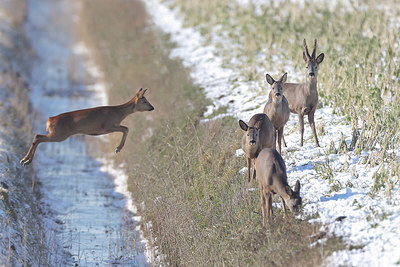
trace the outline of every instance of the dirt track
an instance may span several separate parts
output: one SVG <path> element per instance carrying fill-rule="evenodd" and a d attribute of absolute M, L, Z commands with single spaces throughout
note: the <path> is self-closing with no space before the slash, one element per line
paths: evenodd
<path fill-rule="evenodd" d="M 110 264 L 115 265 L 146 265 L 146 259 L 143 254 L 138 235 L 134 230 L 136 223 L 130 219 L 132 215 L 124 211 L 125 200 L 122 195 L 115 193 L 113 178 L 100 170 L 101 163 L 91 156 L 101 154 L 100 150 L 95 148 L 88 152 L 86 138 L 73 136 L 62 143 L 49 143 L 39 145 L 33 164 L 38 176 L 38 180 L 43 184 L 46 203 L 54 212 L 59 225 L 56 237 L 71 257 L 67 262 L 86 266 Z M 90 81 L 82 56 L 71 51 L 73 47 L 79 39 L 75 30 L 80 8 L 77 1 L 28 0 L 28 11 L 26 33 L 36 54 L 33 63 L 31 78 L 32 95 L 31 100 L 37 113 L 35 117 L 35 132 L 44 134 L 45 128 L 45 119 L 63 112 L 99 105 L 99 99 L 87 89 Z M 88 138 L 90 142 L 102 142 L 97 138 Z"/>

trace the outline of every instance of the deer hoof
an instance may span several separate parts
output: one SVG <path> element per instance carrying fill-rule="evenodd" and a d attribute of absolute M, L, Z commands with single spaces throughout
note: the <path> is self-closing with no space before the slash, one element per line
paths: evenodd
<path fill-rule="evenodd" d="M 23 166 L 29 165 L 28 164 L 32 161 L 28 159 L 23 158 L 25 159 L 21 159 L 20 164 Z"/>
<path fill-rule="evenodd" d="M 115 153 L 119 153 L 120 152 L 120 148 L 118 146 L 115 151 Z"/>

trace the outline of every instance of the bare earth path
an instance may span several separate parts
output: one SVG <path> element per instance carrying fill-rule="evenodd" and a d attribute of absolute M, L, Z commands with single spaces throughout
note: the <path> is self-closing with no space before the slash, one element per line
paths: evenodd
<path fill-rule="evenodd" d="M 51 208 L 55 212 L 59 225 L 56 237 L 72 257 L 65 262 L 86 266 L 123 265 L 127 266 L 148 265 L 140 244 L 138 233 L 133 230 L 137 223 L 128 219 L 133 216 L 124 211 L 124 200 L 123 196 L 114 192 L 114 183 L 112 178 L 100 170 L 101 163 L 90 156 L 101 154 L 100 150 L 90 151 L 90 155 L 87 150 L 86 137 L 73 137 L 61 143 L 48 143 L 39 145 L 37 153 L 33 163 L 39 180 L 42 184 Z M 38 115 L 34 116 L 36 133 L 45 133 L 45 122 L 48 117 L 64 112 L 98 105 L 99 101 L 93 93 L 89 92 L 85 86 L 88 82 L 87 72 L 84 68 L 84 59 L 70 51 L 77 39 L 73 29 L 79 13 L 76 1 L 64 0 L 28 0 L 28 12 L 26 28 L 26 33 L 35 53 L 31 77 L 31 100 Z M 95 138 L 90 138 L 90 142 L 94 142 Z"/>

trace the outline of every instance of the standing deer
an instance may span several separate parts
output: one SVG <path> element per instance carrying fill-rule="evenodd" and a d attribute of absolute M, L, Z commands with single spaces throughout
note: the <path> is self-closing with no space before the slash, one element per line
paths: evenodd
<path fill-rule="evenodd" d="M 123 134 L 122 138 L 115 152 L 118 153 L 123 147 L 129 130 L 127 127 L 120 125 L 121 121 L 126 117 L 134 112 L 149 111 L 155 110 L 154 108 L 143 95 L 148 89 L 143 90 L 142 87 L 131 100 L 121 105 L 115 106 L 103 106 L 63 113 L 47 119 L 46 126 L 47 135 L 42 135 L 36 134 L 34 138 L 31 146 L 27 154 L 20 162 L 24 166 L 32 162 L 37 146 L 43 142 L 60 142 L 75 134 L 98 135 L 102 135 L 114 132 L 122 132 Z"/>
<path fill-rule="evenodd" d="M 301 138 L 300 145 L 303 146 L 304 122 L 304 115 L 308 115 L 308 119 L 312 130 L 317 147 L 320 147 L 318 140 L 314 120 L 314 116 L 318 103 L 317 79 L 318 73 L 318 67 L 324 58 L 324 53 L 322 53 L 316 58 L 317 39 L 315 39 L 314 47 L 311 57 L 308 50 L 305 38 L 304 41 L 304 45 L 303 58 L 305 62 L 307 71 L 306 72 L 306 82 L 301 84 L 293 83 L 285 83 L 283 86 L 283 95 L 287 98 L 291 112 L 298 114 L 299 120 Z"/>
<path fill-rule="evenodd" d="M 275 131 L 275 140 L 277 136 L 278 146 L 278 151 L 281 155 L 281 141 L 283 138 L 283 131 L 284 127 L 288 120 L 290 115 L 289 105 L 287 99 L 282 93 L 283 89 L 283 85 L 285 84 L 287 76 L 286 72 L 280 79 L 279 81 L 275 81 L 269 74 L 266 74 L 266 80 L 271 86 L 271 91 L 269 95 L 269 99 L 264 108 L 264 113 L 268 116 L 277 132 L 277 135 Z M 285 141 L 284 143 L 285 147 L 286 145 Z"/>
<path fill-rule="evenodd" d="M 246 155 L 248 171 L 248 180 L 250 183 L 251 160 L 256 158 L 261 150 L 266 147 L 275 147 L 275 138 L 274 136 L 275 130 L 270 120 L 265 114 L 260 113 L 252 116 L 248 124 L 241 120 L 239 120 L 239 125 L 241 129 L 245 132 L 242 138 L 242 148 Z M 255 174 L 256 176 L 254 165 L 252 178 L 255 179 Z"/>
<path fill-rule="evenodd" d="M 265 148 L 259 153 L 255 163 L 258 179 L 260 192 L 263 221 L 263 226 L 265 226 L 265 209 L 267 214 L 268 218 L 272 217 L 273 212 L 272 207 L 272 194 L 276 194 L 280 195 L 283 210 L 286 216 L 286 204 L 292 212 L 298 210 L 302 203 L 302 199 L 300 196 L 300 181 L 297 180 L 294 191 L 290 187 L 287 182 L 286 166 L 280 154 L 275 149 Z"/>

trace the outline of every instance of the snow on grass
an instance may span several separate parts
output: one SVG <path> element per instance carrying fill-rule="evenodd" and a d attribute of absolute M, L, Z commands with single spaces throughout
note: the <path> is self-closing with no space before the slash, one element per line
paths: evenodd
<path fill-rule="evenodd" d="M 386 266 L 399 264 L 400 258 L 398 251 L 400 243 L 400 195 L 397 189 L 393 189 L 389 197 L 381 188 L 373 193 L 374 177 L 382 166 L 371 166 L 367 163 L 370 156 L 378 151 L 365 151 L 358 156 L 353 152 L 336 153 L 343 140 L 349 148 L 352 138 L 352 128 L 344 117 L 337 116 L 332 108 L 326 107 L 317 110 L 315 116 L 321 148 L 316 148 L 308 123 L 305 124 L 305 146 L 299 147 L 300 136 L 298 132 L 297 115 L 292 114 L 284 132 L 288 147 L 283 149 L 283 154 L 288 170 L 289 184 L 293 185 L 298 178 L 302 185 L 301 194 L 304 202 L 303 217 L 314 216 L 311 222 L 316 221 L 325 224 L 323 228 L 331 234 L 342 236 L 348 245 L 348 250 L 338 251 L 327 259 L 327 265 L 375 266 L 379 264 Z M 255 82 L 246 82 L 234 60 L 223 68 L 222 59 L 217 56 L 216 40 L 221 41 L 220 36 L 212 36 L 211 45 L 205 45 L 206 41 L 196 29 L 183 27 L 183 15 L 176 9 L 171 11 L 166 3 L 159 0 L 147 0 L 146 4 L 155 24 L 169 34 L 172 42 L 176 43 L 176 48 L 172 50 L 171 57 L 181 59 L 184 65 L 191 69 L 191 76 L 198 85 L 204 88 L 205 93 L 213 102 L 204 114 L 207 120 L 230 115 L 247 121 L 254 114 L 262 111 L 267 99 L 267 92 L 260 94 L 263 89 Z M 222 108 L 226 108 L 226 113 L 213 117 L 213 113 Z M 290 77 L 292 69 L 288 61 L 287 68 Z M 332 8 L 337 1 L 329 1 Z M 237 156 L 243 155 L 240 150 L 236 151 Z M 246 174 L 246 167 L 239 171 Z M 267 74 L 269 70 L 257 70 Z M 261 54 L 257 61 L 264 60 Z M 295 79 L 299 78 L 298 74 L 294 73 Z M 397 156 L 400 151 L 393 151 Z M 273 59 L 277 55 L 270 55 Z"/>

